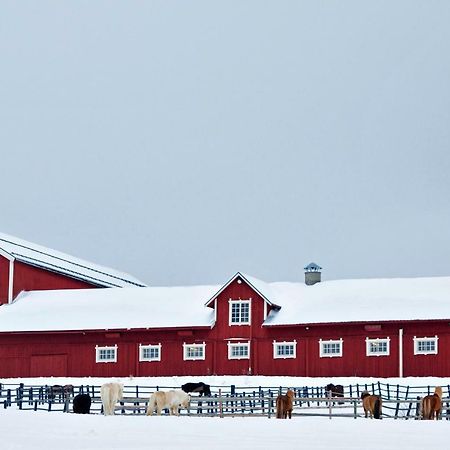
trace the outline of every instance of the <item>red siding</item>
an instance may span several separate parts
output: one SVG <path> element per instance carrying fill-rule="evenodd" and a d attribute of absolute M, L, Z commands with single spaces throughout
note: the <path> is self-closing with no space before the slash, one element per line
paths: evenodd
<path fill-rule="evenodd" d="M 65 374 L 69 376 L 115 376 L 228 375 L 256 374 L 261 375 L 282 375 L 320 377 L 350 376 L 373 377 L 395 377 L 399 375 L 399 329 L 403 329 L 403 376 L 450 376 L 450 329 L 448 321 L 422 321 L 398 323 L 389 322 L 379 323 L 368 331 L 365 323 L 355 324 L 303 325 L 284 327 L 264 327 L 264 300 L 246 284 L 234 281 L 217 298 L 217 322 L 213 328 L 182 330 L 135 330 L 112 332 L 103 332 L 82 331 L 74 333 L 0 333 L 0 377 L 55 376 Z M 251 299 L 251 325 L 229 326 L 229 299 Z M 229 360 L 227 342 L 233 338 L 239 338 L 244 342 L 251 341 L 250 359 Z M 430 337 L 439 336 L 437 355 L 414 355 L 414 337 Z M 319 340 L 336 339 L 343 338 L 343 357 L 321 358 L 319 352 Z M 390 338 L 390 356 L 366 356 L 366 338 Z M 274 341 L 297 341 L 296 359 L 273 359 L 273 345 Z M 162 344 L 161 362 L 138 362 L 139 343 L 146 344 Z M 206 360 L 183 361 L 183 343 L 191 344 L 206 342 Z M 95 363 L 95 345 L 104 346 L 118 345 L 118 359 L 116 363 Z"/>
<path fill-rule="evenodd" d="M 9 260 L 6 258 L 0 255 L 0 305 L 8 302 L 9 277 Z"/>
<path fill-rule="evenodd" d="M 14 297 L 22 291 L 41 290 L 72 289 L 92 288 L 97 286 L 90 283 L 80 280 L 72 278 L 68 276 L 25 264 L 15 260 L 14 265 L 14 288 L 13 286 Z"/>

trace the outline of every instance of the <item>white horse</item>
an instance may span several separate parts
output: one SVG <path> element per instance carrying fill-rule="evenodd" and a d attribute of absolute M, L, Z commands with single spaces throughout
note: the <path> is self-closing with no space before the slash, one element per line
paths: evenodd
<path fill-rule="evenodd" d="M 152 394 L 149 400 L 147 410 L 147 415 L 152 415 L 156 406 L 157 415 L 161 415 L 161 411 L 164 409 L 169 409 L 170 415 L 179 415 L 179 407 L 182 407 L 188 409 L 190 405 L 190 395 L 181 390 L 171 390 L 169 391 L 158 391 Z"/>
<path fill-rule="evenodd" d="M 101 386 L 101 398 L 103 406 L 104 415 L 114 415 L 115 411 L 115 406 L 118 401 L 122 400 L 123 396 L 123 384 L 117 383 L 111 382 L 113 383 L 106 383 Z"/>

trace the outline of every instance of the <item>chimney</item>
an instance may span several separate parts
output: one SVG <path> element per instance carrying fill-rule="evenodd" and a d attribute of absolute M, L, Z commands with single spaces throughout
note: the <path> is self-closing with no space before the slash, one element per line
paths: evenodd
<path fill-rule="evenodd" d="M 305 284 L 309 286 L 317 283 L 321 281 L 321 273 L 322 267 L 312 262 L 311 263 L 304 267 L 305 273 Z"/>

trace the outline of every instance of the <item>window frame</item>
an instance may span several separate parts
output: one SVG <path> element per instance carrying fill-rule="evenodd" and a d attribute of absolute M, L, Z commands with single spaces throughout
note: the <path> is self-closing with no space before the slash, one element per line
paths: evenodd
<path fill-rule="evenodd" d="M 414 344 L 414 355 L 437 355 L 438 353 L 438 339 L 439 339 L 437 335 L 433 336 L 435 337 L 418 337 L 414 336 L 413 340 Z M 432 351 L 423 351 L 419 350 L 419 343 L 422 342 L 434 342 L 435 346 L 434 344 L 435 349 Z"/>
<path fill-rule="evenodd" d="M 157 344 L 139 344 L 139 362 L 150 362 L 161 361 L 161 347 L 162 349 L 161 343 Z M 147 349 L 158 349 L 158 357 L 154 358 L 148 357 L 149 358 L 144 357 L 144 351 Z"/>
<path fill-rule="evenodd" d="M 230 342 L 230 340 L 227 344 L 228 348 L 228 359 L 231 360 L 249 360 L 250 358 L 250 341 L 246 341 L 244 342 L 240 341 L 236 342 Z M 239 347 L 246 347 L 247 349 L 247 355 L 241 355 L 233 356 L 232 354 L 232 350 L 233 348 L 237 348 Z"/>
<path fill-rule="evenodd" d="M 229 326 L 240 326 L 251 325 L 251 298 L 247 299 L 231 299 L 230 297 L 229 302 Z M 240 307 L 239 309 L 239 322 L 232 322 L 232 315 L 233 305 L 237 305 L 235 304 L 239 305 L 248 304 L 248 321 L 244 322 L 241 320 L 242 312 Z"/>
<path fill-rule="evenodd" d="M 328 358 L 339 357 L 343 357 L 343 338 L 338 339 L 320 340 L 319 341 L 319 352 L 320 358 Z M 326 344 L 339 344 L 339 353 L 325 353 L 324 350 L 324 345 Z"/>
<path fill-rule="evenodd" d="M 117 344 L 113 346 L 102 346 L 96 345 L 95 348 L 95 357 L 96 363 L 117 363 L 118 352 L 118 348 Z M 114 354 L 113 358 L 109 359 L 102 359 L 101 360 L 100 355 L 102 351 L 108 351 L 113 349 L 114 353 Z"/>
<path fill-rule="evenodd" d="M 274 339 L 273 344 L 273 359 L 296 359 L 297 342 L 296 340 L 290 341 L 275 341 Z M 278 354 L 277 350 L 283 346 L 292 346 L 293 348 L 293 354 L 291 355 L 282 355 Z"/>
<path fill-rule="evenodd" d="M 186 361 L 205 360 L 206 356 L 206 344 L 205 342 L 201 343 L 192 343 L 190 344 L 183 342 L 183 360 Z M 198 356 L 190 357 L 188 355 L 189 348 L 190 348 L 202 348 L 202 356 L 196 357 Z"/>
<path fill-rule="evenodd" d="M 372 338 L 366 337 L 366 356 L 370 357 L 375 356 L 375 357 L 382 356 L 390 356 L 390 337 L 382 338 Z M 384 343 L 385 341 L 387 345 L 387 349 L 386 352 L 380 353 L 382 352 L 371 352 L 370 349 L 370 344 L 375 343 Z"/>

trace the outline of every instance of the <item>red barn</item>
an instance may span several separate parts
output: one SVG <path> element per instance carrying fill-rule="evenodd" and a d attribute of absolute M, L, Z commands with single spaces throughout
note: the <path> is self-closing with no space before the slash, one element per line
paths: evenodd
<path fill-rule="evenodd" d="M 307 273 L 306 283 L 269 283 L 238 273 L 222 286 L 152 287 L 145 288 L 24 292 L 11 304 L 0 307 L 0 377 L 53 376 L 149 376 L 235 374 L 310 376 L 361 376 L 384 377 L 409 376 L 450 376 L 450 277 L 432 278 L 348 280 L 319 282 L 320 272 L 313 270 Z"/>
<path fill-rule="evenodd" d="M 97 265 L 74 257 L 15 237 L 0 233 L 0 304 L 9 303 L 22 291 L 62 289 L 81 289 L 103 287 L 145 286 L 145 284 L 127 274 L 122 273 L 115 270 Z"/>

